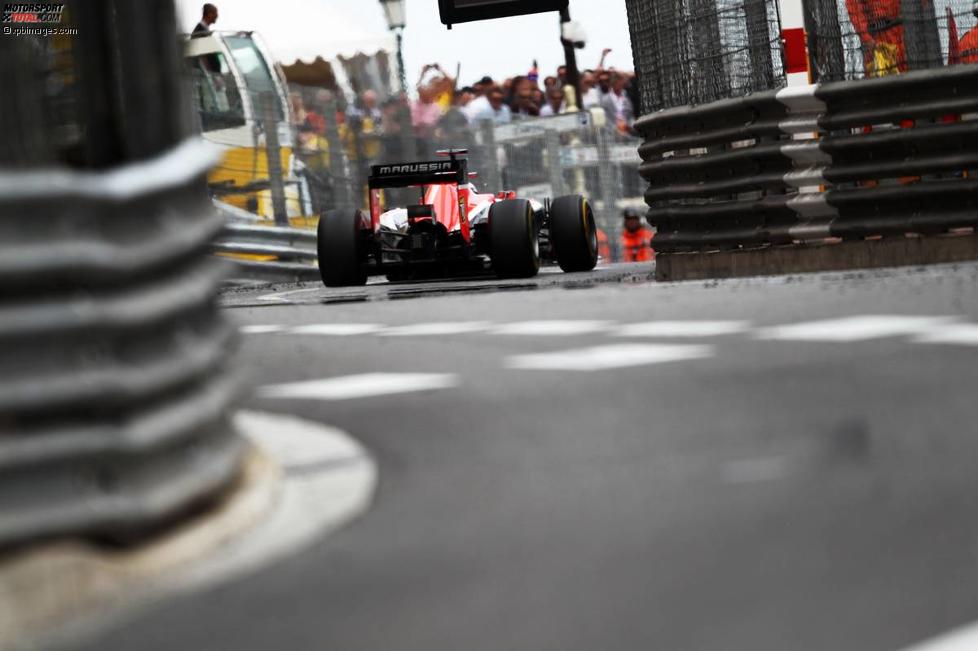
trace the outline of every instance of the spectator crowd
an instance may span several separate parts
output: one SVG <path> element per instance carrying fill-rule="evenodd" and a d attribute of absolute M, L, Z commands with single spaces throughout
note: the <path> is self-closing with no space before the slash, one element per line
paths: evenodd
<path fill-rule="evenodd" d="M 293 117 L 298 124 L 302 148 L 321 151 L 326 127 L 323 112 L 334 109 L 341 136 L 346 145 L 352 147 L 354 134 L 376 139 L 401 137 L 409 115 L 413 137 L 422 140 L 438 139 L 455 134 L 486 121 L 499 125 L 526 118 L 547 117 L 581 111 L 603 111 L 607 124 L 613 125 L 623 134 L 631 134 L 637 111 L 638 94 L 635 73 L 604 67 L 603 63 L 609 50 L 605 50 L 599 66 L 580 72 L 580 92 L 569 82 L 566 66 L 560 66 L 554 74 L 541 78 L 535 61 L 527 73 L 500 80 L 485 76 L 470 85 L 460 86 L 458 80 L 448 74 L 437 64 L 425 65 L 416 86 L 417 96 L 412 100 L 402 96 L 394 96 L 381 103 L 375 90 L 366 90 L 358 94 L 353 102 L 345 106 L 342 98 L 322 89 L 310 93 L 292 92 Z"/>
<path fill-rule="evenodd" d="M 558 67 L 555 74 L 541 79 L 536 61 L 527 73 L 498 81 L 486 75 L 471 85 L 459 87 L 457 82 L 436 64 L 425 66 L 417 85 L 418 99 L 412 104 L 412 122 L 419 135 L 436 128 L 439 122 L 455 108 L 470 125 L 488 120 L 500 125 L 525 117 L 546 117 L 585 110 L 603 110 L 609 124 L 613 124 L 623 133 L 630 133 L 637 113 L 638 92 L 634 73 L 604 67 L 603 63 L 610 50 L 605 49 L 598 67 L 580 72 L 580 92 L 570 83 L 565 65 Z"/>
<path fill-rule="evenodd" d="M 524 119 L 541 118 L 587 111 L 623 135 L 634 135 L 633 123 L 639 111 L 636 77 L 634 73 L 603 66 L 608 49 L 597 67 L 580 71 L 579 91 L 570 81 L 564 65 L 542 79 L 535 61 L 526 74 L 498 80 L 485 76 L 465 87 L 435 63 L 423 67 L 416 85 L 417 97 L 410 99 L 399 93 L 382 101 L 376 91 L 368 89 L 359 93 L 351 103 L 340 94 L 326 89 L 292 86 L 291 111 L 298 133 L 298 155 L 311 178 L 312 191 L 322 203 L 334 196 L 334 168 L 344 158 L 353 164 L 340 175 L 363 173 L 370 165 L 385 161 L 398 161 L 431 154 L 441 146 L 467 146 L 468 141 L 484 124 L 503 125 Z M 625 211 L 622 237 L 614 258 L 629 261 L 645 261 L 651 258 L 650 240 L 652 235 L 635 214 Z M 337 143 L 346 155 L 339 158 L 330 149 L 330 142 Z M 611 260 L 606 237 L 601 254 Z"/>

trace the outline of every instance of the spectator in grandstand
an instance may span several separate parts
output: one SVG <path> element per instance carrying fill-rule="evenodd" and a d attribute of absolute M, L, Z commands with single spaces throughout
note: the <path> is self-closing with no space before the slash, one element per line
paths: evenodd
<path fill-rule="evenodd" d="M 501 86 L 504 96 L 505 100 L 509 105 L 509 101 L 512 95 L 512 89 L 515 77 L 505 78 Z"/>
<path fill-rule="evenodd" d="M 292 115 L 291 117 L 293 124 L 301 125 L 305 120 L 307 114 L 301 94 L 296 91 L 289 92 L 290 107 Z"/>
<path fill-rule="evenodd" d="M 532 90 L 532 100 L 538 110 L 542 108 L 546 103 L 546 95 L 538 86 L 534 86 Z"/>
<path fill-rule="evenodd" d="M 474 97 L 481 97 L 485 95 L 490 87 L 496 84 L 490 76 L 484 76 L 472 86 Z"/>
<path fill-rule="evenodd" d="M 376 91 L 369 89 L 360 94 L 355 106 L 350 107 L 347 113 L 353 116 L 363 119 L 369 119 L 376 125 L 380 125 L 382 120 L 382 112 L 379 106 L 379 99 Z"/>
<path fill-rule="evenodd" d="M 651 261 L 654 257 L 654 253 L 651 247 L 651 243 L 654 236 L 653 232 L 643 225 L 639 211 L 633 208 L 628 208 L 624 210 L 624 226 L 621 237 L 621 243 L 622 261 L 627 262 L 642 262 Z"/>
<path fill-rule="evenodd" d="M 602 69 L 595 72 L 598 91 L 602 102 L 607 94 L 611 92 L 612 78 L 612 71 Z"/>
<path fill-rule="evenodd" d="M 464 108 L 472 101 L 476 98 L 476 93 L 473 87 L 467 86 L 455 92 L 455 100 L 454 104 L 460 108 Z"/>
<path fill-rule="evenodd" d="M 447 78 L 438 64 L 427 64 L 422 70 L 417 87 L 418 95 L 418 100 L 412 104 L 411 112 L 413 125 L 418 138 L 431 138 L 438 123 L 444 112 L 444 108 L 441 99 L 441 95 L 443 84 L 442 80 Z M 442 76 L 425 80 L 426 74 L 430 71 L 438 71 Z"/>
<path fill-rule="evenodd" d="M 465 106 L 471 101 L 469 89 L 462 89 L 455 92 L 452 104 L 439 121 L 436 132 L 436 137 L 445 148 L 468 148 L 469 134 L 469 123 L 464 111 Z"/>
<path fill-rule="evenodd" d="M 625 90 L 629 80 L 628 76 L 623 73 L 611 72 L 608 77 L 610 81 L 609 91 L 602 96 L 601 106 L 605 111 L 609 123 L 615 124 L 619 131 L 624 134 L 630 133 L 634 120 L 634 108 Z"/>
<path fill-rule="evenodd" d="M 534 117 L 539 115 L 540 107 L 535 101 L 533 92 L 537 85 L 527 77 L 523 76 L 514 77 L 510 90 L 510 95 L 507 102 L 513 114 L 522 117 Z"/>
<path fill-rule="evenodd" d="M 547 95 L 547 103 L 541 108 L 539 113 L 541 117 L 548 117 L 564 113 L 565 109 L 565 95 L 562 89 L 555 87 L 548 90 Z"/>
<path fill-rule="evenodd" d="M 546 92 L 553 88 L 558 87 L 558 79 L 554 76 L 547 76 L 544 80 L 544 91 Z"/>
<path fill-rule="evenodd" d="M 300 106 L 294 120 L 309 133 L 323 135 L 326 130 L 326 123 L 325 119 L 326 111 L 329 107 L 335 107 L 334 96 L 329 90 L 321 89 L 316 92 L 312 102 L 306 105 L 299 96 Z M 296 112 L 296 105 L 293 103 L 293 111 Z"/>
<path fill-rule="evenodd" d="M 466 107 L 464 112 L 470 123 L 474 125 L 484 121 L 491 121 L 498 125 L 510 123 L 512 119 L 512 112 L 510 108 L 505 102 L 505 97 L 501 88 L 495 84 L 486 89 L 486 94 L 473 100 Z"/>
<path fill-rule="evenodd" d="M 587 110 L 601 106 L 601 93 L 597 86 L 597 79 L 594 70 L 587 70 L 582 74 L 581 83 L 582 101 L 583 108 Z"/>
<path fill-rule="evenodd" d="M 506 124 L 512 121 L 512 113 L 510 107 L 505 104 L 503 92 L 499 87 L 492 87 L 488 90 L 487 97 L 492 114 L 493 121 L 497 124 Z"/>

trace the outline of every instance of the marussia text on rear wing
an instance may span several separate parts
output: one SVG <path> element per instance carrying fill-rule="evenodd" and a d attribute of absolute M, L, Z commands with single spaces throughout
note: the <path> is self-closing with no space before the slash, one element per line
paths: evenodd
<path fill-rule="evenodd" d="M 427 162 L 400 163 L 372 166 L 368 184 L 371 189 L 395 188 L 423 185 L 456 183 L 463 184 L 468 181 L 467 161 L 463 159 L 458 159 Z"/>

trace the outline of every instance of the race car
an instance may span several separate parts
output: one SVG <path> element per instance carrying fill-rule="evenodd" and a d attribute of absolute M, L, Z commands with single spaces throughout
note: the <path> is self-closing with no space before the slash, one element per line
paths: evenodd
<path fill-rule="evenodd" d="M 369 178 L 369 215 L 360 210 L 326 212 L 318 225 L 318 259 L 323 282 L 330 287 L 363 285 L 371 275 L 385 275 L 391 280 L 446 277 L 451 275 L 492 273 L 503 278 L 527 278 L 537 275 L 542 261 L 554 261 L 566 272 L 593 270 L 598 258 L 597 231 L 592 207 L 584 197 L 573 194 L 542 203 L 516 197 L 515 193 L 480 194 L 470 180 L 464 149 L 438 151 L 444 160 L 372 166 Z M 419 203 L 382 212 L 382 191 L 397 188 L 417 188 Z"/>

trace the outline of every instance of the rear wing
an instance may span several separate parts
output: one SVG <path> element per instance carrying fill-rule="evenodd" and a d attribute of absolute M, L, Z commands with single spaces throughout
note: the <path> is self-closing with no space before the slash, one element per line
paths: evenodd
<path fill-rule="evenodd" d="M 452 160 L 445 160 L 425 162 L 401 163 L 372 166 L 368 181 L 369 189 L 398 188 L 427 185 L 457 183 L 461 185 L 468 182 L 467 160 L 452 157 Z"/>

